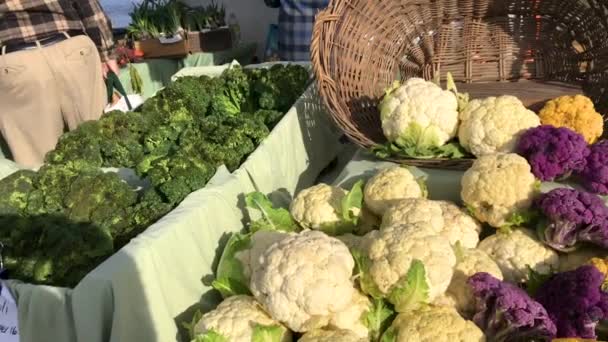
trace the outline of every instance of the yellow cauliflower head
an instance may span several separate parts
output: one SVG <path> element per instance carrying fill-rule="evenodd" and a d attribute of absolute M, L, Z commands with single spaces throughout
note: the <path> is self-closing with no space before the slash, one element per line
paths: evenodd
<path fill-rule="evenodd" d="M 588 97 L 581 95 L 574 96 L 563 96 L 549 101 L 539 113 L 541 123 L 545 125 L 551 125 L 557 127 L 566 127 L 582 135 L 589 144 L 594 143 L 603 133 L 603 117 L 595 110 L 593 102 Z"/>

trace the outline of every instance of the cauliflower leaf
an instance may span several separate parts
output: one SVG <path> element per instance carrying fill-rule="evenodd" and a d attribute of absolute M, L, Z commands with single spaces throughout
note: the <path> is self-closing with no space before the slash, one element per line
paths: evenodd
<path fill-rule="evenodd" d="M 537 272 L 528 265 L 528 279 L 526 283 L 526 290 L 530 296 L 534 297 L 541 286 L 554 275 L 554 272 L 544 273 Z"/>
<path fill-rule="evenodd" d="M 216 278 L 212 283 L 212 287 L 221 293 L 222 297 L 226 298 L 237 295 L 250 295 L 247 278 L 245 275 L 243 266 L 236 256 L 238 252 L 251 248 L 251 236 L 248 234 L 241 234 L 235 233 L 229 239 L 223 252 L 219 262 L 216 274 Z"/>
<path fill-rule="evenodd" d="M 297 224 L 292 218 L 288 210 L 283 208 L 275 208 L 267 196 L 259 192 L 248 193 L 245 199 L 247 207 L 249 208 L 258 210 L 262 215 L 261 219 L 251 223 L 250 227 L 250 231 L 254 233 L 259 230 L 266 229 L 278 231 L 293 232 L 299 230 Z"/>
<path fill-rule="evenodd" d="M 391 326 L 390 328 L 386 330 L 381 339 L 380 342 L 396 342 L 397 340 L 397 330 L 396 328 Z"/>
<path fill-rule="evenodd" d="M 212 330 L 210 330 L 204 334 L 196 336 L 192 341 L 193 342 L 229 342 L 229 340 L 225 337 L 217 332 Z"/>
<path fill-rule="evenodd" d="M 279 325 L 272 325 L 268 326 L 259 324 L 256 324 L 253 330 L 252 342 L 280 342 L 283 337 L 285 332 L 285 328 Z"/>
<path fill-rule="evenodd" d="M 388 297 L 388 301 L 395 306 L 396 311 L 401 312 L 416 308 L 422 303 L 428 302 L 429 298 L 429 286 L 426 280 L 426 273 L 424 265 L 420 260 L 413 260 L 407 273 L 392 290 Z"/>
<path fill-rule="evenodd" d="M 372 306 L 370 310 L 362 315 L 362 319 L 364 324 L 368 329 L 370 333 L 370 341 L 378 341 L 383 333 L 390 325 L 396 314 L 394 310 L 388 306 L 384 300 L 380 299 L 374 299 L 372 302 Z"/>
<path fill-rule="evenodd" d="M 428 140 L 428 134 L 418 132 L 423 130 L 421 126 L 413 124 L 406 130 L 406 134 L 420 137 L 424 134 L 427 138 L 418 138 L 423 140 L 427 140 L 427 145 L 417 139 L 399 139 L 393 143 L 389 142 L 385 144 L 375 145 L 370 151 L 380 158 L 386 159 L 392 157 L 397 157 L 417 159 L 457 159 L 472 158 L 472 155 L 465 150 L 460 143 L 453 141 L 441 146 L 436 146 L 432 145 L 432 140 Z"/>
<path fill-rule="evenodd" d="M 353 186 L 346 196 L 344 196 L 341 202 L 341 215 L 343 219 L 346 223 L 350 223 L 357 226 L 363 202 L 363 180 L 358 180 Z"/>
<path fill-rule="evenodd" d="M 350 251 L 352 255 L 355 262 L 355 277 L 359 280 L 359 285 L 362 291 L 377 300 L 382 299 L 384 296 L 377 286 L 372 277 L 369 271 L 371 266 L 371 261 L 368 256 L 356 249 L 351 249 Z"/>

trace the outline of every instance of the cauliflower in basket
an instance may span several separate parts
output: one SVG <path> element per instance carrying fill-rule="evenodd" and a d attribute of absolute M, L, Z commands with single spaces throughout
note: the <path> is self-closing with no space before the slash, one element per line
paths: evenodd
<path fill-rule="evenodd" d="M 475 299 L 467 283 L 468 278 L 479 272 L 489 273 L 499 280 L 503 279 L 502 273 L 499 267 L 488 254 L 478 249 L 467 249 L 456 246 L 457 263 L 455 268 L 453 277 L 445 295 L 447 300 L 446 303 L 454 306 L 463 317 L 472 317 L 475 309 Z"/>
<path fill-rule="evenodd" d="M 455 254 L 448 241 L 443 237 L 429 233 L 432 229 L 424 226 L 429 223 L 420 223 L 416 225 L 407 225 L 386 227 L 380 230 L 376 238 L 371 244 L 367 253 L 368 261 L 364 263 L 359 261 L 358 264 L 369 264 L 369 269 L 362 272 L 369 275 L 369 281 L 361 287 L 368 293 L 375 292 L 376 296 L 386 296 L 390 302 L 394 304 L 396 311 L 400 312 L 410 309 L 412 305 L 431 302 L 445 292 L 451 280 L 456 262 Z M 420 284 L 418 289 L 407 288 L 412 283 Z"/>
<path fill-rule="evenodd" d="M 454 342 L 458 341 L 463 342 L 485 342 L 484 333 L 471 321 L 466 320 L 461 317 L 455 309 L 449 307 L 435 306 L 437 307 L 430 306 L 400 314 L 395 318 L 390 328 L 383 334 L 382 342 Z"/>
<path fill-rule="evenodd" d="M 290 210 L 293 219 L 299 223 L 303 228 L 322 231 L 330 235 L 337 236 L 355 231 L 362 213 L 361 209 L 363 200 L 363 182 L 357 182 L 350 192 L 338 187 L 331 186 L 326 184 L 319 184 L 301 191 L 291 203 Z"/>
<path fill-rule="evenodd" d="M 531 232 L 523 228 L 517 228 L 509 232 L 498 232 L 486 238 L 480 242 L 478 248 L 486 253 L 497 263 L 501 270 L 505 281 L 516 283 L 527 281 L 529 273 L 529 268 L 540 274 L 547 274 L 558 269 L 559 265 L 559 257 L 557 253 L 537 240 Z"/>
<path fill-rule="evenodd" d="M 541 122 L 545 125 L 550 125 L 556 127 L 566 127 L 582 135 L 589 144 L 594 143 L 603 133 L 603 120 L 602 115 L 595 111 L 593 102 L 588 97 L 581 95 L 573 96 L 562 96 L 547 102 L 539 114 Z"/>
<path fill-rule="evenodd" d="M 526 214 L 532 203 L 533 197 L 539 190 L 539 184 L 532 173 L 530 166 L 524 158 L 515 154 L 494 154 L 481 157 L 475 161 L 471 168 L 464 173 L 461 181 L 462 185 L 461 196 L 468 209 L 479 221 L 487 223 L 496 228 L 523 224 L 527 222 Z"/>
<path fill-rule="evenodd" d="M 253 270 L 250 284 L 251 291 L 272 317 L 283 323 L 295 332 L 303 332 L 327 326 L 334 315 L 344 311 L 352 304 L 356 290 L 351 279 L 354 267 L 354 260 L 346 245 L 337 239 L 318 231 L 306 231 L 297 235 L 290 236 L 272 245 L 259 257 L 260 267 Z"/>
<path fill-rule="evenodd" d="M 301 342 L 366 342 L 370 339 L 360 337 L 351 331 L 347 330 L 313 330 L 303 335 L 298 341 Z"/>
<path fill-rule="evenodd" d="M 481 231 L 481 225 L 473 218 L 454 204 L 446 201 L 435 201 L 419 198 L 403 199 L 388 209 L 383 217 L 382 223 L 382 227 L 387 227 L 395 225 L 414 224 L 422 222 L 430 223 L 424 227 L 432 228 L 431 233 L 447 238 L 450 244 L 454 244 L 459 241 L 462 246 L 466 248 L 475 248 L 479 241 L 479 235 Z"/>
<path fill-rule="evenodd" d="M 364 191 L 364 201 L 366 206 L 374 213 L 381 217 L 389 207 L 402 199 L 409 198 L 413 198 L 426 197 L 426 187 L 422 179 L 418 179 L 406 168 L 399 166 L 393 166 L 379 171 L 366 183 Z"/>
<path fill-rule="evenodd" d="M 411 147 L 419 149 L 425 149 L 443 146 L 456 135 L 459 121 L 458 116 L 458 100 L 454 93 L 443 89 L 434 83 L 420 78 L 411 78 L 402 84 L 396 82 L 386 93 L 379 106 L 381 114 L 382 127 L 384 134 L 388 140 L 402 147 Z"/>
<path fill-rule="evenodd" d="M 514 152 L 519 136 L 528 129 L 540 125 L 540 121 L 537 115 L 532 111 L 527 109 L 520 100 L 513 96 L 502 96 L 471 100 L 460 115 L 461 123 L 458 133 L 460 144 L 474 155 L 478 157 L 495 153 L 507 153 Z"/>
<path fill-rule="evenodd" d="M 262 308 L 260 304 L 252 297 L 240 295 L 231 297 L 223 301 L 216 309 L 206 313 L 194 327 L 192 332 L 196 336 L 219 336 L 223 337 L 225 341 L 238 342 L 250 342 L 256 338 L 267 336 L 271 338 L 264 339 L 264 341 L 288 342 L 292 340 L 291 332 L 279 323 L 271 318 Z"/>

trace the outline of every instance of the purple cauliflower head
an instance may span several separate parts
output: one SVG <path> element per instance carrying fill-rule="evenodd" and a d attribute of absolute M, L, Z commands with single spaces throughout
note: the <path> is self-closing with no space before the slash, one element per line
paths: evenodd
<path fill-rule="evenodd" d="M 582 172 L 579 173 L 583 185 L 588 191 L 602 195 L 608 195 L 608 141 L 602 141 L 591 146 L 589 155 L 586 159 L 586 165 Z"/>
<path fill-rule="evenodd" d="M 576 248 L 578 243 L 585 242 L 595 244 L 601 247 L 608 247 L 608 209 L 602 199 L 593 194 L 573 189 L 559 188 L 537 197 L 535 205 L 543 216 L 538 225 L 538 236 L 546 244 L 557 250 L 564 251 L 571 251 Z"/>
<path fill-rule="evenodd" d="M 557 330 L 544 307 L 534 300 L 522 289 L 512 284 L 498 280 L 489 274 L 484 272 L 475 274 L 468 279 L 468 284 L 472 290 L 476 303 L 476 308 L 473 320 L 483 331 L 489 341 L 503 342 L 510 341 L 551 340 L 555 335 Z"/>
<path fill-rule="evenodd" d="M 517 153 L 526 158 L 530 165 L 533 173 L 537 178 L 543 181 L 551 181 L 557 178 L 566 177 L 575 172 L 579 172 L 583 170 L 586 164 L 586 159 L 590 153 L 588 145 L 583 136 L 567 128 L 563 127 L 558 128 L 548 125 L 543 125 L 528 130 L 520 137 L 517 147 Z"/>
<path fill-rule="evenodd" d="M 536 300 L 544 306 L 557 328 L 557 337 L 563 338 L 571 337 L 596 339 L 595 327 L 600 320 L 608 319 L 608 295 L 600 289 L 605 277 L 598 269 L 590 265 L 584 265 L 575 270 L 556 274 L 540 286 L 536 295 Z"/>

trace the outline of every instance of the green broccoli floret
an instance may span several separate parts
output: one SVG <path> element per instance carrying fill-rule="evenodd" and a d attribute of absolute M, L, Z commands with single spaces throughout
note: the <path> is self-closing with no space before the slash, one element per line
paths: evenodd
<path fill-rule="evenodd" d="M 117 112 L 106 113 L 100 120 L 103 139 L 100 142 L 100 148 L 104 161 L 104 166 L 113 167 L 125 167 L 132 168 L 144 157 L 143 136 L 150 128 L 148 123 L 141 113 L 129 112 L 127 113 Z"/>
<path fill-rule="evenodd" d="M 161 91 L 157 96 L 160 96 L 171 101 L 178 99 L 183 100 L 184 106 L 196 117 L 203 117 L 206 115 L 210 102 L 209 94 L 211 83 L 211 78 L 204 76 L 196 77 L 189 76 L 185 77 L 181 77 Z"/>
<path fill-rule="evenodd" d="M 159 126 L 152 130 L 145 136 L 144 141 L 144 146 L 146 153 L 161 154 L 164 150 L 166 154 L 172 149 L 179 136 L 180 131 L 168 126 Z"/>
<path fill-rule="evenodd" d="M 276 125 L 281 120 L 285 113 L 273 110 L 268 110 L 263 109 L 256 111 L 253 115 L 256 119 L 260 120 L 267 126 L 269 130 L 272 130 Z"/>
<path fill-rule="evenodd" d="M 36 175 L 36 172 L 28 170 L 20 170 L 0 180 L 0 192 L 3 196 L 0 196 L 0 215 L 9 215 L 22 213 L 26 208 L 28 203 L 28 199 L 31 193 L 35 188 L 34 183 Z"/>
<path fill-rule="evenodd" d="M 188 195 L 194 191 L 203 188 L 215 172 L 215 168 L 202 161 L 195 156 L 190 156 L 180 152 L 172 156 L 165 157 L 154 162 L 152 167 L 148 175 L 153 185 L 155 185 L 169 204 L 178 204 Z"/>
<path fill-rule="evenodd" d="M 93 166 L 101 167 L 103 164 L 103 158 L 100 150 L 99 143 L 103 140 L 101 128 L 99 121 L 89 121 L 83 123 L 73 131 L 63 134 L 60 138 L 55 149 L 47 153 L 45 157 L 45 161 L 50 164 L 62 164 L 71 161 L 81 161 Z"/>
<path fill-rule="evenodd" d="M 80 174 L 93 172 L 97 172 L 98 169 L 92 166 L 88 168 L 72 167 L 69 165 L 43 165 L 36 174 L 35 185 L 36 189 L 32 192 L 30 201 L 28 201 L 28 206 L 26 210 L 28 214 L 33 215 L 47 213 L 61 213 L 64 209 L 64 200 L 73 182 Z"/>
<path fill-rule="evenodd" d="M 116 236 L 129 225 L 125 210 L 136 203 L 137 199 L 137 193 L 115 173 L 104 173 L 100 171 L 96 173 L 84 174 L 79 175 L 72 183 L 70 189 L 65 198 L 65 204 L 67 217 L 74 222 L 88 222 L 93 223 L 100 227 L 108 229 L 112 236 Z"/>
<path fill-rule="evenodd" d="M 248 112 L 254 110 L 253 105 L 248 77 L 241 67 L 234 67 L 223 72 L 221 76 L 216 81 L 214 85 L 215 89 L 211 102 L 210 114 L 220 116 L 235 116 L 242 112 Z"/>
<path fill-rule="evenodd" d="M 296 65 L 289 65 L 285 66 L 278 64 L 267 70 L 262 69 L 253 71 L 249 71 L 249 75 L 252 89 L 257 103 L 261 109 L 274 110 L 284 113 L 288 111 L 295 102 L 302 94 L 306 89 L 310 77 L 308 72 L 304 67 Z"/>

